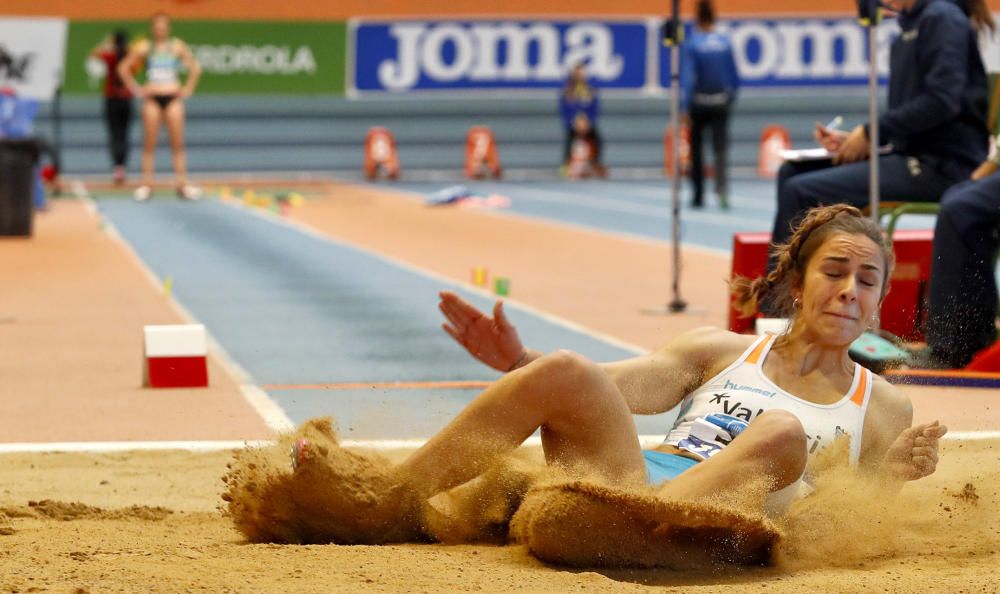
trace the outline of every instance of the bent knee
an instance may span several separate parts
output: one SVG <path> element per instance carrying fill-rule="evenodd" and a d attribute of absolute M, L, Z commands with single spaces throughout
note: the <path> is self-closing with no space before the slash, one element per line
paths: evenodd
<path fill-rule="evenodd" d="M 569 350 L 558 350 L 542 357 L 531 366 L 535 374 L 547 381 L 553 381 L 570 386 L 586 382 L 601 370 L 596 364 L 584 356 Z"/>
<path fill-rule="evenodd" d="M 801 457 L 804 462 L 807 452 L 807 436 L 800 420 L 792 413 L 782 410 L 774 410 L 763 413 L 752 423 L 759 426 L 762 445 L 774 455 L 794 458 Z"/>
<path fill-rule="evenodd" d="M 560 350 L 543 356 L 524 370 L 531 370 L 531 381 L 536 383 L 537 390 L 550 405 L 561 409 L 565 405 L 570 408 L 577 408 L 588 404 L 584 401 L 593 395 L 603 393 L 608 386 L 613 385 L 607 375 L 598 365 L 586 357 L 568 350 Z"/>

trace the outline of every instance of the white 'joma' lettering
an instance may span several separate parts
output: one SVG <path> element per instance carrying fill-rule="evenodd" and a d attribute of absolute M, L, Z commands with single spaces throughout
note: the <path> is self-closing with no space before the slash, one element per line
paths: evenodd
<path fill-rule="evenodd" d="M 414 86 L 422 73 L 438 82 L 451 82 L 465 78 L 476 81 L 557 81 L 562 79 L 571 65 L 586 60 L 589 75 L 599 80 L 612 80 L 620 75 L 624 67 L 624 57 L 615 54 L 611 30 L 603 24 L 583 22 L 569 26 L 562 33 L 553 23 L 539 22 L 525 24 L 511 23 L 476 23 L 467 26 L 455 23 L 435 25 L 417 22 L 393 24 L 389 33 L 397 42 L 397 57 L 379 63 L 377 74 L 380 83 L 390 90 L 405 90 Z M 454 52 L 450 62 L 445 62 L 443 48 L 449 43 Z M 537 59 L 529 62 L 529 49 L 535 47 Z M 500 46 L 506 49 L 506 59 L 500 62 Z"/>
<path fill-rule="evenodd" d="M 866 48 L 867 43 L 864 29 L 851 20 L 827 21 L 816 20 L 804 21 L 779 21 L 772 24 L 765 21 L 747 20 L 719 24 L 719 31 L 730 36 L 740 74 L 744 79 L 761 79 L 770 77 L 781 79 L 862 77 L 867 73 Z M 898 27 L 893 25 L 877 28 L 877 61 L 880 74 L 887 75 L 889 44 L 893 36 L 898 33 Z M 749 61 L 747 47 L 756 42 L 758 49 L 758 58 L 753 62 Z M 836 45 L 841 44 L 843 59 L 838 62 L 833 58 Z M 807 43 L 811 49 L 810 60 L 806 60 Z"/>

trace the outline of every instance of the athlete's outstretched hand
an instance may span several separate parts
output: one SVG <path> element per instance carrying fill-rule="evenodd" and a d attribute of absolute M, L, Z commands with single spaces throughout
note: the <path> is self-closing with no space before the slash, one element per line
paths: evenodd
<path fill-rule="evenodd" d="M 885 468 L 895 477 L 901 480 L 915 480 L 928 476 L 935 471 L 938 460 L 939 439 L 947 432 L 947 428 L 935 421 L 908 428 L 901 433 L 890 447 L 885 456 Z"/>
<path fill-rule="evenodd" d="M 489 366 L 499 371 L 506 372 L 522 360 L 526 352 L 517 333 L 516 329 L 512 326 L 503 310 L 503 302 L 498 299 L 493 310 L 493 317 L 488 316 L 452 292 L 442 291 L 440 295 L 439 308 L 447 320 L 441 327 L 474 357 Z"/>

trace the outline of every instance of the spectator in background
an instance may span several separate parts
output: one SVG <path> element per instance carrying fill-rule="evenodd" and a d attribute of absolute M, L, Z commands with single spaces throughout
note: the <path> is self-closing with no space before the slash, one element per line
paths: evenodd
<path fill-rule="evenodd" d="M 578 136 L 590 142 L 594 150 L 592 157 L 596 174 L 604 177 L 606 171 L 602 163 L 602 141 L 597 124 L 599 113 L 599 100 L 596 90 L 588 83 L 584 66 L 581 62 L 573 67 L 560 95 L 560 111 L 565 131 L 563 158 L 563 172 L 567 170 L 570 162 L 573 142 Z"/>
<path fill-rule="evenodd" d="M 984 0 L 888 0 L 888 5 L 897 11 L 901 33 L 891 45 L 888 108 L 878 118 L 880 144 L 892 144 L 892 152 L 878 158 L 881 197 L 885 201 L 937 202 L 949 187 L 968 178 L 987 155 L 987 80 L 979 50 L 977 32 L 996 28 Z M 786 241 L 799 218 L 812 206 L 842 202 L 865 208 L 869 200 L 869 123 L 858 126 L 848 133 L 816 125 L 815 137 L 833 156 L 831 160 L 784 164 L 779 172 L 777 190 L 778 207 L 771 239 L 776 245 Z M 772 253 L 769 270 L 777 264 Z"/>
<path fill-rule="evenodd" d="M 941 199 L 941 207 L 935 226 L 926 331 L 927 348 L 915 352 L 907 365 L 912 368 L 959 368 L 967 366 L 979 352 L 995 343 L 997 339 L 998 292 L 995 271 L 1000 238 L 1000 154 L 996 153 L 973 172 L 971 179 L 948 190 Z M 997 104 L 995 100 L 991 112 L 991 128 L 996 130 Z M 994 98 L 1000 97 L 1000 88 L 996 88 Z"/>
<path fill-rule="evenodd" d="M 188 183 L 186 157 L 184 142 L 185 102 L 194 92 L 201 72 L 198 62 L 185 42 L 170 35 L 171 22 L 169 16 L 162 12 L 154 15 L 151 20 L 151 38 L 135 44 L 118 66 L 118 73 L 133 94 L 142 98 L 142 115 L 144 127 L 144 141 L 142 163 L 142 184 L 135 190 L 134 198 L 138 201 L 146 201 L 151 197 L 154 165 L 155 146 L 161 125 L 166 125 L 170 142 L 177 187 L 177 194 L 181 199 L 194 200 L 200 198 L 200 191 Z M 133 75 L 133 70 L 140 65 L 145 65 L 145 85 L 140 86 Z M 181 84 L 181 68 L 183 64 L 187 71 L 186 80 Z"/>
<path fill-rule="evenodd" d="M 123 184 L 125 180 L 127 160 L 129 149 L 129 130 L 132 119 L 132 94 L 119 74 L 118 65 L 128 53 L 128 34 L 122 30 L 116 30 L 112 35 L 106 38 L 90 52 L 90 56 L 101 60 L 106 65 L 106 74 L 103 91 L 104 101 L 104 117 L 108 132 L 113 171 L 113 178 L 116 185 Z"/>
<path fill-rule="evenodd" d="M 739 82 L 732 46 L 728 38 L 714 30 L 715 20 L 715 11 L 711 0 L 699 0 L 697 4 L 697 26 L 693 34 L 682 46 L 680 81 L 681 87 L 681 110 L 690 126 L 691 169 L 690 174 L 694 192 L 692 207 L 702 208 L 704 204 L 703 134 L 706 128 L 711 128 L 715 167 L 715 190 L 721 206 L 728 209 L 728 182 L 729 118 L 737 97 Z"/>

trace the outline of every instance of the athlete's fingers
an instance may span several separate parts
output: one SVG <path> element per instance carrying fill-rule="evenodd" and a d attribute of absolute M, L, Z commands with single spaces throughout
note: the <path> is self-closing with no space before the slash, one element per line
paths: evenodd
<path fill-rule="evenodd" d="M 897 439 L 904 439 L 909 440 L 910 443 L 913 443 L 917 437 L 921 434 L 924 429 L 922 425 L 910 427 L 902 431 L 900 435 Z"/>
<path fill-rule="evenodd" d="M 465 346 L 464 340 L 460 334 L 453 328 L 449 325 L 443 323 L 441 326 L 443 330 L 453 338 L 457 342 L 463 346 Z"/>
<path fill-rule="evenodd" d="M 926 428 L 923 432 L 923 436 L 934 439 L 939 439 L 947 433 L 948 429 L 946 426 L 942 425 L 935 421 L 934 424 Z"/>
<path fill-rule="evenodd" d="M 450 291 L 439 291 L 440 305 L 452 311 L 457 311 L 461 308 L 462 304 L 468 304 L 457 294 Z"/>
<path fill-rule="evenodd" d="M 464 334 L 467 325 L 464 321 L 446 313 L 445 316 L 447 321 L 445 323 L 449 325 L 454 332 L 459 335 Z"/>
<path fill-rule="evenodd" d="M 494 306 L 493 313 L 494 320 L 499 328 L 505 331 L 508 331 L 513 328 L 505 312 L 502 300 L 497 300 Z"/>
<path fill-rule="evenodd" d="M 911 466 L 920 476 L 926 476 L 933 473 L 936 468 L 936 461 L 925 457 L 918 458 L 914 458 L 913 463 Z"/>
<path fill-rule="evenodd" d="M 455 302 L 443 302 L 439 304 L 439 308 L 445 316 L 457 329 L 462 330 L 472 323 L 482 315 L 478 310 L 472 310 L 472 312 Z"/>
<path fill-rule="evenodd" d="M 452 310 L 456 316 L 470 321 L 474 321 L 484 316 L 483 312 L 471 304 L 461 299 L 458 299 L 453 301 L 449 304 L 451 312 Z"/>

